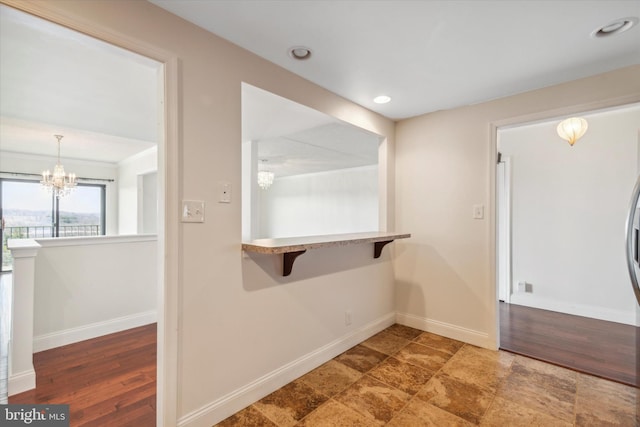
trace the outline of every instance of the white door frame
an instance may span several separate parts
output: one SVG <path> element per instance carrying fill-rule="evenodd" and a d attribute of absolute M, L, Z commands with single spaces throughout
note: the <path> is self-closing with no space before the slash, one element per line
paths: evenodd
<path fill-rule="evenodd" d="M 28 0 L 0 0 L 3 4 L 83 33 L 95 38 L 153 59 L 163 64 L 160 78 L 164 97 L 161 97 L 162 109 L 160 140 L 158 144 L 158 251 L 157 362 L 157 386 L 156 391 L 157 427 L 177 425 L 178 365 L 178 307 L 179 255 L 181 248 L 179 213 L 180 188 L 179 183 L 179 162 L 181 154 L 179 146 L 179 112 L 178 108 L 179 84 L 179 60 L 174 54 L 71 13 L 51 2 L 32 2 Z"/>
<path fill-rule="evenodd" d="M 498 249 L 497 264 L 496 268 L 498 280 L 498 296 L 499 300 L 509 304 L 513 286 L 512 287 L 511 226 L 511 161 L 510 157 L 502 157 L 501 162 L 497 164 L 496 179 L 497 224 L 497 245 Z"/>

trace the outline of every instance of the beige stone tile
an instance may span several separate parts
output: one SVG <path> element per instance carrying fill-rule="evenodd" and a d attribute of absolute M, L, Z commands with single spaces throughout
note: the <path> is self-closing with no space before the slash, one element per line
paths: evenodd
<path fill-rule="evenodd" d="M 640 389 L 578 373 L 576 407 L 576 426 L 640 426 Z"/>
<path fill-rule="evenodd" d="M 361 343 L 363 345 L 388 355 L 392 355 L 405 346 L 410 343 L 410 340 L 401 337 L 386 331 L 382 331 Z"/>
<path fill-rule="evenodd" d="M 494 392 L 476 385 L 465 383 L 450 377 L 445 374 L 439 373 L 430 380 L 427 384 L 415 397 L 447 411 L 472 423 L 477 424 L 485 413 L 494 398 Z"/>
<path fill-rule="evenodd" d="M 424 331 L 410 327 L 398 324 L 395 324 L 384 330 L 385 331 L 409 340 L 412 340 L 420 335 Z"/>
<path fill-rule="evenodd" d="M 516 356 L 511 369 L 510 376 L 519 375 L 525 376 L 527 380 L 535 383 L 543 387 L 551 387 L 564 390 L 571 393 L 576 393 L 577 378 L 578 374 L 574 371 L 530 358 L 522 356 Z"/>
<path fill-rule="evenodd" d="M 413 341 L 423 345 L 438 349 L 453 354 L 457 352 L 461 348 L 465 345 L 463 342 L 455 340 L 445 337 L 427 332 L 424 332 L 416 338 Z"/>
<path fill-rule="evenodd" d="M 432 375 L 432 372 L 417 366 L 402 362 L 391 356 L 375 368 L 369 372 L 369 375 L 385 383 L 395 387 L 411 395 L 415 394 L 428 382 Z"/>
<path fill-rule="evenodd" d="M 452 356 L 450 353 L 439 350 L 412 342 L 406 346 L 394 355 L 398 360 L 418 366 L 434 373 L 440 369 Z"/>
<path fill-rule="evenodd" d="M 280 427 L 286 427 L 293 426 L 300 420 L 317 408 L 329 398 L 311 387 L 297 380 L 279 389 L 255 403 L 254 407 Z"/>
<path fill-rule="evenodd" d="M 475 425 L 448 412 L 418 399 L 414 399 L 408 405 L 387 424 L 388 427 L 469 427 Z"/>
<path fill-rule="evenodd" d="M 410 399 L 409 395 L 402 391 L 381 382 L 365 374 L 364 377 L 348 388 L 334 399 L 364 415 L 369 419 L 378 423 L 385 423 L 391 420 L 394 415 L 405 406 Z"/>
<path fill-rule="evenodd" d="M 327 402 L 307 416 L 295 426 L 300 427 L 360 427 L 376 425 L 383 425 L 372 420 L 344 405 L 332 399 Z"/>
<path fill-rule="evenodd" d="M 501 384 L 497 396 L 504 398 L 529 408 L 555 417 L 568 422 L 573 422 L 574 416 L 576 393 L 568 391 L 560 387 L 555 387 L 553 381 L 546 377 L 542 377 L 543 381 L 533 372 L 529 375 L 523 372 L 519 372 L 508 376 Z"/>
<path fill-rule="evenodd" d="M 442 370 L 443 373 L 462 382 L 495 391 L 500 383 L 510 372 L 511 366 L 515 357 L 514 355 L 503 351 L 493 351 L 469 345 L 464 345 L 446 364 Z"/>
<path fill-rule="evenodd" d="M 250 406 L 238 412 L 230 417 L 215 425 L 215 427 L 236 427 L 241 426 L 264 427 L 278 427 L 274 423 L 252 406 Z"/>
<path fill-rule="evenodd" d="M 564 421 L 547 414 L 531 409 L 508 400 L 498 397 L 493 402 L 479 424 L 482 426 L 502 427 L 506 426 L 513 427 L 570 427 L 574 424 Z"/>
<path fill-rule="evenodd" d="M 388 357 L 387 355 L 378 351 L 362 345 L 358 345 L 337 356 L 334 360 L 343 364 L 362 373 L 365 373 L 373 368 Z"/>
<path fill-rule="evenodd" d="M 300 378 L 299 380 L 328 396 L 331 397 L 339 393 L 362 377 L 362 373 L 356 370 L 334 360 L 331 360 Z"/>

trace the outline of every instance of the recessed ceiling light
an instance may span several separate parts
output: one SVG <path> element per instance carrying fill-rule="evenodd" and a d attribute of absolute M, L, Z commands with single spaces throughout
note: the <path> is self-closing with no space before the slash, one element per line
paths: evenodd
<path fill-rule="evenodd" d="M 637 24 L 639 21 L 637 17 L 628 17 L 626 18 L 622 18 L 611 22 L 603 26 L 598 28 L 591 33 L 591 37 L 598 38 L 606 37 L 622 33 L 630 29 Z"/>
<path fill-rule="evenodd" d="M 289 49 L 289 56 L 297 60 L 306 60 L 310 58 L 312 53 L 311 49 L 308 48 L 303 46 L 297 46 Z"/>
<path fill-rule="evenodd" d="M 385 95 L 381 95 L 376 97 L 375 97 L 373 101 L 378 104 L 385 104 L 391 101 L 391 99 L 389 96 Z"/>

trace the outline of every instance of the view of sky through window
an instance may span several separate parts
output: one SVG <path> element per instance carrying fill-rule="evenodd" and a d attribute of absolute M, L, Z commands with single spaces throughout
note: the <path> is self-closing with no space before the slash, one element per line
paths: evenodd
<path fill-rule="evenodd" d="M 54 222 L 54 200 L 51 193 L 47 192 L 38 181 L 23 181 L 1 180 L 2 194 L 1 202 L 4 227 L 2 234 L 2 271 L 10 270 L 11 266 L 11 255 L 7 246 L 8 239 L 32 238 L 62 236 L 90 236 L 104 234 L 102 227 L 102 186 L 78 186 L 67 196 L 60 198 L 58 225 L 57 232 Z"/>
<path fill-rule="evenodd" d="M 51 199 L 51 195 L 38 183 L 33 182 L 5 181 L 2 188 L 3 206 L 4 209 L 12 209 L 35 210 L 50 209 Z M 73 193 L 61 199 L 61 204 L 64 203 L 65 211 L 84 213 L 99 213 L 100 209 L 100 191 L 95 191 L 95 187 L 84 187 L 80 186 L 75 189 Z"/>

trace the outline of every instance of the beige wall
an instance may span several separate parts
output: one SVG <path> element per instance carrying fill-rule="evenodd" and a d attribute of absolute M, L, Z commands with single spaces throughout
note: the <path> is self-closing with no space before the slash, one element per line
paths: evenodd
<path fill-rule="evenodd" d="M 290 277 L 282 278 L 278 272 L 281 260 L 274 256 L 241 257 L 241 107 L 241 82 L 244 81 L 382 135 L 388 135 L 387 155 L 392 163 L 394 126 L 393 122 L 347 101 L 144 1 L 14 1 L 10 4 L 41 14 L 55 21 L 132 46 L 141 46 L 153 51 L 178 60 L 178 141 L 168 140 L 169 153 L 179 143 L 178 198 L 204 200 L 206 204 L 206 222 L 202 224 L 168 224 L 169 244 L 167 264 L 177 266 L 176 284 L 170 276 L 167 306 L 178 304 L 177 390 L 165 390 L 168 395 L 177 391 L 177 417 L 181 425 L 211 425 L 238 409 L 329 358 L 343 347 L 394 320 L 393 270 L 389 250 L 378 261 L 372 258 L 372 247 L 364 245 L 314 250 L 299 258 Z M 232 204 L 217 204 L 217 181 L 229 181 L 232 186 Z M 383 195 L 394 188 L 391 174 L 384 178 Z M 168 219 L 174 218 L 179 209 L 177 204 L 166 209 Z M 346 327 L 344 311 L 352 310 L 353 323 Z M 380 214 L 393 220 L 390 209 Z M 165 355 L 167 363 L 172 363 L 172 355 Z"/>
<path fill-rule="evenodd" d="M 165 390 L 165 394 L 177 393 L 177 418 L 180 425 L 211 425 L 330 356 L 334 352 L 393 320 L 396 308 L 404 314 L 403 320 L 437 326 L 491 346 L 494 309 L 494 287 L 491 276 L 491 221 L 471 221 L 471 204 L 484 203 L 490 218 L 490 123 L 497 120 L 640 92 L 637 68 L 477 106 L 432 114 L 401 122 L 396 137 L 402 143 L 394 166 L 394 122 L 346 101 L 144 1 L 35 1 L 4 0 L 83 31 L 144 50 L 161 52 L 154 59 L 178 59 L 178 85 L 177 116 L 177 140 L 168 140 L 168 152 L 180 156 L 166 160 L 178 168 L 167 172 L 178 184 L 177 194 L 169 194 L 167 262 L 178 270 L 169 276 L 166 306 L 177 306 L 177 390 Z M 406 243 L 396 242 L 397 293 L 388 249 L 379 260 L 371 260 L 371 248 L 365 245 L 313 250 L 299 258 L 289 279 L 278 276 L 279 259 L 267 255 L 242 258 L 240 248 L 241 224 L 240 192 L 241 163 L 240 84 L 244 81 L 388 137 L 386 155 L 379 161 L 388 163 L 380 194 L 387 201 L 381 212 L 384 224 L 415 236 Z M 207 212 L 205 224 L 178 224 L 171 221 L 179 210 L 177 199 L 205 200 Z M 218 180 L 232 183 L 233 203 L 216 204 Z M 353 325 L 344 326 L 344 310 L 352 310 Z M 168 364 L 173 363 L 172 355 L 164 355 Z"/>
<path fill-rule="evenodd" d="M 522 122 L 626 103 L 640 99 L 640 66 L 634 66 L 598 76 L 476 105 L 428 114 L 399 122 L 396 131 L 396 228 L 413 233 L 412 239 L 396 243 L 396 307 L 400 322 L 491 348 L 496 348 L 495 307 L 496 296 L 495 275 L 494 202 L 495 126 Z M 482 203 L 485 207 L 485 220 L 472 220 L 472 207 Z"/>

